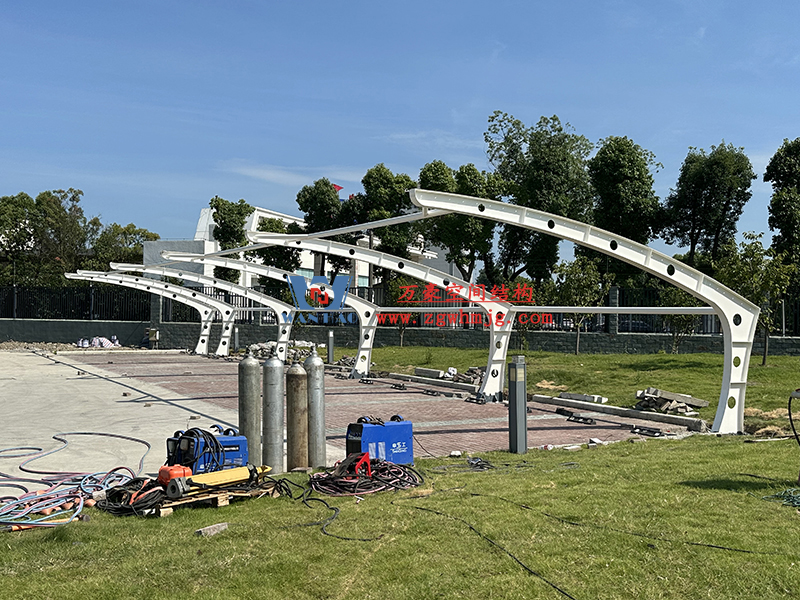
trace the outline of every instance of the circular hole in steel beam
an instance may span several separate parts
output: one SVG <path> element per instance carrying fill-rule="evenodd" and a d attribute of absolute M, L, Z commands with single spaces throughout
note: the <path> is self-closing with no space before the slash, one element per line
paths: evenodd
<path fill-rule="evenodd" d="M 496 348 L 500 349 L 502 346 L 502 342 L 498 341 L 497 343 L 496 341 Z"/>
<path fill-rule="evenodd" d="M 478 208 L 479 212 L 484 212 L 485 210 L 485 205 L 481 204 L 479 204 L 477 208 Z"/>
<path fill-rule="evenodd" d="M 675 272 L 675 268 L 674 265 L 669 265 L 667 269 L 667 271 L 668 275 L 673 276 Z"/>
<path fill-rule="evenodd" d="M 741 361 L 740 357 L 736 356 L 738 357 L 734 357 L 733 361 L 733 365 L 736 367 L 739 367 L 741 363 Z"/>
<path fill-rule="evenodd" d="M 361 360 L 362 362 L 366 360 L 366 358 L 363 354 L 360 358 L 360 362 Z"/>
<path fill-rule="evenodd" d="M 404 263 L 402 262 L 398 262 L 398 267 L 399 269 L 403 269 L 404 267 Z"/>
<path fill-rule="evenodd" d="M 734 325 L 738 326 L 741 324 L 742 320 L 741 315 L 737 313 L 737 314 L 734 315 L 733 320 Z"/>
<path fill-rule="evenodd" d="M 223 345 L 227 345 L 227 341 L 222 341 L 222 345 L 225 346 Z"/>
<path fill-rule="evenodd" d="M 450 281 L 445 279 L 443 282 L 444 285 L 447 286 L 450 284 Z"/>
<path fill-rule="evenodd" d="M 618 246 L 618 244 L 615 239 L 610 242 L 610 247 L 612 250 L 616 250 Z"/>
<path fill-rule="evenodd" d="M 175 294 L 173 294 L 172 297 L 175 298 L 178 296 Z"/>
<path fill-rule="evenodd" d="M 206 340 L 204 339 L 199 340 L 201 341 L 201 343 L 205 344 Z"/>
<path fill-rule="evenodd" d="M 369 334 L 365 334 L 364 337 L 365 340 L 369 340 L 370 338 Z"/>
<path fill-rule="evenodd" d="M 370 311 L 366 311 L 365 313 L 365 317 L 367 317 L 367 318 L 371 316 L 371 312 Z"/>
<path fill-rule="evenodd" d="M 490 374 L 491 374 L 492 377 L 495 378 L 498 376 L 498 372 L 497 369 L 493 369 Z"/>
<path fill-rule="evenodd" d="M 728 407 L 732 409 L 736 406 L 736 399 L 732 396 L 728 398 L 727 403 Z"/>
<path fill-rule="evenodd" d="M 355 250 L 354 249 L 350 249 L 349 252 L 350 255 L 354 255 L 355 254 Z"/>
<path fill-rule="evenodd" d="M 555 223 L 552 219 L 548 221 L 547 225 L 549 229 L 554 229 L 555 225 Z"/>

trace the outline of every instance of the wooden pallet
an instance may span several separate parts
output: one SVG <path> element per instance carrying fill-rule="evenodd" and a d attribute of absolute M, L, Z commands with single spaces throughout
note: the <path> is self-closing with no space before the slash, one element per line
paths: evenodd
<path fill-rule="evenodd" d="M 166 500 L 156 511 L 156 517 L 165 517 L 170 515 L 176 507 L 185 506 L 199 507 L 205 504 L 216 508 L 228 505 L 232 500 L 237 499 L 255 498 L 264 496 L 275 497 L 279 495 L 274 486 L 266 488 L 261 488 L 246 492 L 211 492 L 192 495 L 176 500 Z"/>

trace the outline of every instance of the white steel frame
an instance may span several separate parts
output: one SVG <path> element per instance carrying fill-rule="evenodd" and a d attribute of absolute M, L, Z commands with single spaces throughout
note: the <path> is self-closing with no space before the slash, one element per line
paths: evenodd
<path fill-rule="evenodd" d="M 456 294 L 465 300 L 470 301 L 470 283 L 438 270 L 404 259 L 374 250 L 332 241 L 297 235 L 286 236 L 282 234 L 249 231 L 245 233 L 249 240 L 257 244 L 290 246 L 295 245 L 307 250 L 363 261 L 370 264 L 408 275 L 433 284 L 445 289 L 452 284 L 462 288 Z M 490 340 L 489 355 L 485 377 L 477 394 L 478 398 L 487 401 L 501 401 L 502 397 L 505 364 L 511 333 L 513 329 L 513 320 L 507 317 L 513 310 L 513 306 L 508 302 L 486 300 L 479 303 L 480 309 L 489 316 Z M 499 314 L 503 322 L 498 326 L 495 320 Z M 435 310 L 425 307 L 427 311 Z"/>
<path fill-rule="evenodd" d="M 371 356 L 377 324 L 377 315 L 379 307 L 373 303 L 348 293 L 344 303 L 353 309 L 359 317 L 360 331 L 358 349 L 355 365 L 351 370 L 350 377 L 357 378 L 368 375 L 371 364 Z M 273 267 L 229 258 L 217 255 L 203 255 L 190 253 L 165 251 L 161 254 L 165 260 L 205 264 L 229 268 L 248 273 L 283 281 L 288 283 L 288 277 L 295 274 Z M 284 327 L 285 323 L 279 323 L 278 327 L 279 335 L 286 335 L 285 331 L 289 327 Z"/>
<path fill-rule="evenodd" d="M 720 397 L 712 431 L 720 433 L 735 433 L 743 431 L 743 414 L 750 355 L 760 309 L 754 304 L 708 276 L 660 252 L 615 234 L 574 220 L 540 211 L 507 203 L 429 190 L 411 189 L 409 193 L 412 202 L 424 211 L 451 212 L 475 216 L 544 233 L 588 247 L 633 265 L 674 285 L 712 306 L 721 323 L 724 336 L 724 367 Z"/>
<path fill-rule="evenodd" d="M 115 271 L 135 271 L 197 282 L 248 298 L 271 309 L 275 313 L 279 323 L 278 336 L 276 343 L 276 351 L 279 359 L 286 360 L 288 343 L 291 334 L 292 316 L 295 310 L 293 306 L 270 296 L 238 284 L 193 272 L 173 269 L 158 265 L 143 265 L 111 262 L 110 267 Z M 288 325 L 284 327 L 279 326 L 288 320 Z"/>
<path fill-rule="evenodd" d="M 122 273 L 102 272 L 80 270 L 75 273 L 68 273 L 64 276 L 69 279 L 76 279 L 100 281 L 150 292 L 163 297 L 176 300 L 197 310 L 201 317 L 201 333 L 194 351 L 198 354 L 208 354 L 208 343 L 215 312 L 219 312 L 222 316 L 222 335 L 215 354 L 221 356 L 228 356 L 233 323 L 235 319 L 235 308 L 231 305 L 190 289 L 164 282 Z"/>

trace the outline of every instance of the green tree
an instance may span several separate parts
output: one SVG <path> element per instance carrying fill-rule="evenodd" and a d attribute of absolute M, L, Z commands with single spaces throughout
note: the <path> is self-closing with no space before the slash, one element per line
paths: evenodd
<path fill-rule="evenodd" d="M 709 254 L 712 261 L 720 259 L 722 247 L 735 238 L 736 225 L 746 203 L 751 197 L 751 182 L 755 177 L 750 161 L 742 149 L 723 142 L 719 146 L 712 146 L 709 153 L 702 149 L 691 148 L 681 168 L 676 187 L 667 198 L 662 216 L 664 226 L 661 234 L 669 244 L 677 242 L 684 246 L 688 246 L 687 263 L 694 267 L 696 251 L 701 250 Z"/>
<path fill-rule="evenodd" d="M 248 244 L 244 229 L 247 217 L 256 210 L 243 199 L 236 202 L 228 201 L 218 196 L 211 199 L 209 204 L 213 211 L 212 215 L 215 223 L 213 235 L 222 250 L 228 250 L 244 246 Z M 239 281 L 240 274 L 238 270 L 221 267 L 215 267 L 214 272 L 215 277 L 235 283 Z M 241 258 L 241 253 L 235 253 L 232 257 L 237 259 Z"/>
<path fill-rule="evenodd" d="M 520 121 L 505 113 L 497 111 L 489 117 L 489 126 L 484 136 L 488 149 L 488 157 L 497 174 L 505 183 L 505 192 L 512 203 L 591 223 L 592 192 L 587 169 L 587 159 L 594 145 L 586 137 L 575 134 L 569 124 L 562 125 L 558 117 L 542 117 L 534 127 L 527 127 Z M 499 246 L 500 277 L 506 281 L 511 281 L 525 271 L 531 279 L 538 281 L 549 278 L 558 259 L 558 239 L 547 234 L 535 233 L 512 226 L 504 226 Z"/>
<path fill-rule="evenodd" d="M 342 226 L 342 203 L 339 198 L 337 190 L 327 178 L 321 178 L 310 185 L 304 186 L 298 193 L 296 199 L 299 208 L 304 215 L 306 233 L 314 233 L 336 228 Z M 335 273 L 349 268 L 349 260 L 341 258 L 314 253 L 320 261 L 319 266 L 315 268 L 315 275 L 324 275 L 324 265 L 327 258 Z M 345 241 L 337 236 L 335 241 Z"/>
<path fill-rule="evenodd" d="M 0 197 L 0 285 L 10 285 L 14 283 L 30 283 L 33 276 L 35 261 L 33 261 L 31 252 L 34 246 L 34 233 L 33 224 L 36 219 L 36 205 L 34 199 L 23 191 L 14 196 L 6 196 Z"/>
<path fill-rule="evenodd" d="M 263 265 L 272 266 L 287 271 L 294 272 L 301 266 L 300 249 L 285 246 L 270 246 L 249 252 L 247 257 L 257 257 Z M 290 234 L 303 233 L 302 228 L 294 222 L 287 224 L 277 218 L 260 218 L 257 230 L 263 232 Z M 259 276 L 259 284 L 266 287 L 274 285 L 274 280 Z"/>
<path fill-rule="evenodd" d="M 732 241 L 727 245 L 727 251 L 716 268 L 717 279 L 761 308 L 759 321 L 764 337 L 764 346 L 762 365 L 766 364 L 768 352 L 770 330 L 775 326 L 776 308 L 788 288 L 792 275 L 798 267 L 793 264 L 785 264 L 783 254 L 763 247 L 761 241 L 762 233 L 744 232 L 744 240 L 737 246 Z"/>
<path fill-rule="evenodd" d="M 792 141 L 786 139 L 770 160 L 763 176 L 764 182 L 772 182 L 773 192 L 768 209 L 769 213 L 768 223 L 771 231 L 777 231 L 772 240 L 772 247 L 778 252 L 783 253 L 787 262 L 795 264 L 800 263 L 800 137 Z M 800 291 L 800 283 L 795 272 L 792 287 L 794 291 Z"/>
<path fill-rule="evenodd" d="M 598 268 L 598 260 L 578 255 L 572 262 L 560 262 L 555 268 L 556 284 L 556 296 L 560 304 L 564 306 L 598 306 L 607 294 L 614 276 L 610 274 L 601 274 Z M 576 340 L 575 355 L 579 354 L 581 329 L 584 322 L 592 314 L 584 313 L 573 313 L 576 325 Z"/>
<path fill-rule="evenodd" d="M 110 262 L 131 263 L 140 264 L 143 260 L 143 244 L 147 241 L 154 241 L 160 239 L 159 235 L 131 223 L 123 227 L 115 222 L 101 230 L 92 241 L 89 256 L 84 263 L 86 269 L 108 271 Z M 89 224 L 100 226 L 99 219 L 92 219 Z"/>
<path fill-rule="evenodd" d="M 464 280 L 471 281 L 478 259 L 489 265 L 494 265 L 494 257 L 492 252 L 494 233 L 496 224 L 492 221 L 466 215 L 448 214 L 428 220 L 421 226 L 426 242 L 444 249 L 446 260 L 454 264 Z M 433 161 L 424 166 L 420 172 L 419 181 L 420 188 L 496 200 L 500 200 L 500 186 L 495 175 L 480 171 L 472 164 L 462 165 L 456 172 L 441 161 Z"/>
<path fill-rule="evenodd" d="M 678 354 L 680 345 L 685 338 L 694 332 L 700 321 L 699 315 L 664 314 L 663 320 L 672 335 L 671 354 Z M 671 285 L 659 286 L 660 291 L 659 298 L 659 305 L 667 307 L 688 307 L 701 306 L 696 298 L 681 289 Z"/>
<path fill-rule="evenodd" d="M 33 232 L 33 244 L 29 253 L 34 263 L 33 267 L 35 284 L 55 287 L 66 285 L 68 281 L 62 276 L 67 272 L 72 272 L 79 268 L 88 253 L 87 244 L 92 230 L 79 204 L 83 193 L 80 189 L 43 191 L 35 198 L 35 211 L 31 225 Z M 100 221 L 92 221 L 95 226 Z"/>

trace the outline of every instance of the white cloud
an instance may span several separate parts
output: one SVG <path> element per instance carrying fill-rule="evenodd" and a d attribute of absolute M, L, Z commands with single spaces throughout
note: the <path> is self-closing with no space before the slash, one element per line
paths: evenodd
<path fill-rule="evenodd" d="M 259 164 L 239 159 L 223 160 L 219 165 L 219 170 L 280 185 L 295 187 L 299 187 L 310 184 L 315 180 L 326 177 L 333 182 L 360 182 L 364 173 L 355 169 L 338 166 L 304 167 L 286 167 L 277 165 Z"/>
<path fill-rule="evenodd" d="M 459 137 L 443 130 L 431 130 L 429 131 L 423 131 L 391 134 L 387 137 L 388 141 L 404 145 L 422 148 L 469 149 L 483 149 L 483 140 L 478 140 Z"/>

